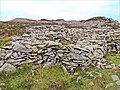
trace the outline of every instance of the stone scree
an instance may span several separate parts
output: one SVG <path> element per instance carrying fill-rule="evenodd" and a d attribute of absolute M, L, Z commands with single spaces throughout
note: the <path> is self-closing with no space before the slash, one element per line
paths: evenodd
<path fill-rule="evenodd" d="M 35 65 L 41 65 L 44 67 L 42 68 L 48 67 L 52 65 L 60 65 L 63 69 L 64 71 L 69 72 L 73 72 L 77 69 L 75 68 L 81 68 L 79 69 L 83 70 L 90 67 L 91 66 L 95 66 L 98 68 L 112 68 L 115 66 L 112 62 L 108 61 L 105 60 L 104 57 L 107 51 L 111 45 L 111 43 L 110 41 L 108 46 L 106 40 L 97 40 L 97 39 L 93 41 L 94 36 L 92 39 L 92 36 L 90 37 L 92 40 L 86 39 L 87 38 L 85 35 L 84 40 L 82 40 L 83 36 L 81 34 L 81 37 L 76 40 L 78 41 L 67 45 L 63 45 L 63 43 L 61 43 L 61 41 L 67 39 L 67 40 L 71 40 L 70 35 L 73 36 L 78 32 L 78 29 L 77 29 L 73 31 L 72 29 L 70 30 L 62 26 L 56 26 L 54 27 L 49 25 L 47 26 L 35 26 L 26 30 L 28 31 L 32 30 L 30 34 L 24 34 L 21 36 L 17 37 L 13 37 L 13 41 L 11 46 L 1 47 L 0 50 L 1 55 L 0 58 L 1 58 L 0 63 L 0 71 L 8 71 L 15 70 L 15 68 L 25 63 L 35 63 Z M 63 29 L 66 31 L 71 31 L 64 34 Z M 85 44 L 84 45 L 85 40 L 89 43 Z M 97 41 L 98 44 L 94 43 Z M 119 51 L 119 49 L 116 49 L 115 47 L 115 49 Z M 66 34 L 69 34 L 68 37 Z M 70 32 L 72 33 L 74 34 L 70 34 Z M 36 31 L 38 30 L 39 32 Z M 82 42 L 79 41 L 81 40 Z M 42 31 L 41 29 L 42 27 Z"/>

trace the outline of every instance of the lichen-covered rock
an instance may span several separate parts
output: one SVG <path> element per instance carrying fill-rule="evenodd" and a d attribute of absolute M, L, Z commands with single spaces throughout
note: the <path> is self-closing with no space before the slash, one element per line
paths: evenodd
<path fill-rule="evenodd" d="M 120 86 L 120 81 L 119 79 L 116 83 L 116 84 Z"/>
<path fill-rule="evenodd" d="M 57 42 L 51 41 L 46 41 L 45 43 L 47 46 L 48 47 L 61 46 L 62 46 L 62 44 Z"/>
<path fill-rule="evenodd" d="M 0 72 L 3 71 L 13 71 L 17 69 L 12 65 L 8 63 L 6 63 L 0 68 Z"/>
<path fill-rule="evenodd" d="M 37 52 L 38 50 L 39 49 L 35 46 L 32 47 L 33 52 Z"/>
<path fill-rule="evenodd" d="M 119 77 L 117 75 L 113 75 L 111 76 L 113 80 L 114 81 L 119 80 Z"/>

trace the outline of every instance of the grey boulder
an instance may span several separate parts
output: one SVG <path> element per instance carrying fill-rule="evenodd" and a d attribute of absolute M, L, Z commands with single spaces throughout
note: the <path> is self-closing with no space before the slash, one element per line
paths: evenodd
<path fill-rule="evenodd" d="M 19 43 L 14 43 L 13 50 L 16 51 L 20 51 L 21 53 L 22 50 L 26 50 L 26 47 L 23 45 Z"/>
<path fill-rule="evenodd" d="M 119 80 L 119 77 L 117 75 L 113 75 L 111 76 L 113 80 L 114 81 Z"/>
<path fill-rule="evenodd" d="M 120 81 L 119 79 L 116 83 L 116 84 L 120 86 Z"/>
<path fill-rule="evenodd" d="M 3 71 L 15 71 L 16 69 L 14 66 L 8 63 L 6 63 L 0 68 L 0 72 Z"/>

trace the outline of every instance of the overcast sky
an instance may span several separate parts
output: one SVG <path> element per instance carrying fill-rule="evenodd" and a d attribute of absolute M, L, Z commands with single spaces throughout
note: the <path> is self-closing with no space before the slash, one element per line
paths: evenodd
<path fill-rule="evenodd" d="M 57 19 L 74 20 L 81 20 L 88 19 L 95 16 L 103 16 L 115 19 L 116 20 L 120 21 L 120 0 L 0 0 L 0 20 L 10 20 L 16 18 L 23 18 L 38 19 L 36 20 L 43 19 Z"/>

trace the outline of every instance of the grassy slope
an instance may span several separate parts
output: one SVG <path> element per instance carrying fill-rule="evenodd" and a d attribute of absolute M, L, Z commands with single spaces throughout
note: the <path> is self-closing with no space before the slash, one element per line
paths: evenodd
<path fill-rule="evenodd" d="M 0 87 L 6 90 L 115 90 L 120 87 L 115 84 L 113 84 L 115 85 L 106 89 L 105 88 L 106 84 L 110 83 L 114 83 L 114 82 L 110 76 L 115 74 L 119 76 L 120 78 L 120 70 L 119 68 L 111 69 L 97 69 L 93 67 L 85 71 L 82 71 L 78 69 L 79 70 L 75 71 L 79 73 L 79 76 L 82 76 L 82 78 L 78 83 L 76 82 L 77 76 L 75 76 L 72 74 L 69 75 L 64 72 L 60 67 L 61 66 L 54 66 L 47 68 L 39 68 L 34 71 L 34 75 L 32 77 L 31 67 L 34 65 L 30 64 L 25 64 L 18 68 L 17 69 L 17 70 L 13 72 L 4 72 L 0 73 Z M 120 57 L 112 56 L 108 55 L 107 58 L 115 62 L 116 63 L 120 63 Z M 92 71 L 97 72 L 98 72 L 102 73 L 102 77 L 95 73 L 93 73 L 94 77 L 89 77 L 88 73 Z"/>

